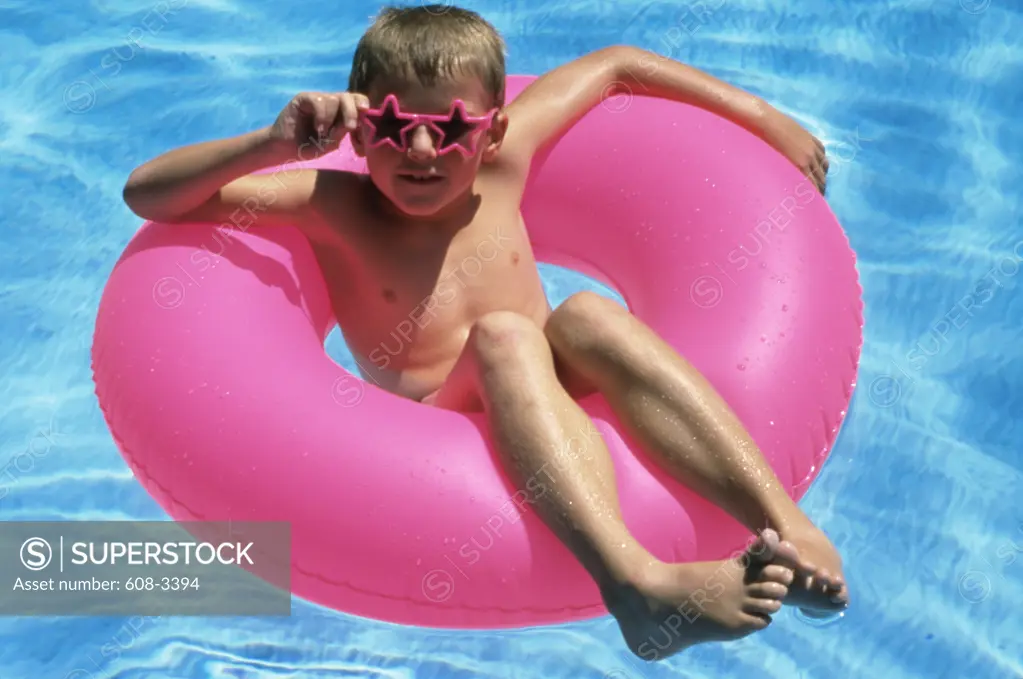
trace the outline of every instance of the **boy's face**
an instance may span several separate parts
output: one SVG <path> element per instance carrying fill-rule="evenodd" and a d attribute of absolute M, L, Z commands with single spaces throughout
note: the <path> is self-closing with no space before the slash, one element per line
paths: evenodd
<path fill-rule="evenodd" d="M 366 158 L 371 179 L 379 190 L 402 212 L 410 216 L 427 217 L 436 215 L 461 198 L 470 195 L 480 164 L 496 155 L 505 127 L 505 115 L 499 112 L 497 121 L 487 130 L 476 133 L 475 153 L 467 157 L 457 150 L 438 155 L 440 137 L 424 123 L 406 132 L 407 148 L 403 151 L 385 143 L 370 149 L 372 131 L 362 124 L 352 136 L 352 144 L 357 154 Z M 388 94 L 395 94 L 401 113 L 448 115 L 455 99 L 462 99 L 468 117 L 485 116 L 492 108 L 491 98 L 477 77 L 462 77 L 428 88 L 416 83 L 394 82 L 378 82 L 368 94 L 371 108 L 379 108 Z M 459 140 L 469 148 L 472 134 L 468 133 Z"/>

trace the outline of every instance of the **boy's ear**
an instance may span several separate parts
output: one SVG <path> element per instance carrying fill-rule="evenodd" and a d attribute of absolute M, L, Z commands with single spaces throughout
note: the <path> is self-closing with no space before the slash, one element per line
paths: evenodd
<path fill-rule="evenodd" d="M 482 158 L 483 162 L 489 162 L 495 158 L 502 145 L 507 133 L 508 125 L 508 115 L 502 110 L 495 114 L 494 121 L 487 133 L 489 140 L 484 150 Z"/>

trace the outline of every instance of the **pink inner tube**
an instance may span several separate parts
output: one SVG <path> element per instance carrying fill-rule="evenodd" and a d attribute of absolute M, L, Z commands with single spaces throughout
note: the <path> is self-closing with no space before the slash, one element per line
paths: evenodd
<path fill-rule="evenodd" d="M 595 584 L 529 505 L 550 481 L 540 474 L 521 492 L 511 484 L 491 446 L 483 416 L 438 410 L 388 393 L 340 368 L 324 351 L 324 340 L 335 325 L 324 282 L 305 238 L 293 228 L 259 228 L 241 211 L 238 226 L 144 224 L 113 269 L 99 307 L 93 351 L 95 390 L 113 437 L 138 480 L 176 521 L 290 521 L 292 592 L 303 599 L 367 618 L 432 627 L 497 628 L 568 622 L 606 614 Z M 806 491 L 835 439 L 854 389 L 862 337 L 862 307 L 854 254 L 826 202 L 786 159 L 740 127 L 693 107 L 651 98 L 619 99 L 599 105 L 563 137 L 535 167 L 522 209 L 539 259 L 590 274 L 618 289 L 634 313 L 701 370 L 735 410 L 795 500 Z M 637 539 L 661 560 L 684 561 L 727 558 L 751 537 L 738 523 L 664 474 L 626 437 L 601 396 L 581 401 L 613 456 L 624 518 Z M 303 166 L 365 170 L 349 146 Z M 533 77 L 511 76 L 508 95 L 513 98 Z"/>

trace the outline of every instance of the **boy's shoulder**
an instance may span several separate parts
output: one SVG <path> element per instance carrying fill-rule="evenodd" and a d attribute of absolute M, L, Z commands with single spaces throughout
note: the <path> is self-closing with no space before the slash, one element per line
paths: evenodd
<path fill-rule="evenodd" d="M 349 199 L 363 194 L 368 188 L 369 178 L 367 174 L 347 170 L 331 168 L 311 168 L 307 171 L 313 172 L 315 177 L 314 184 L 314 193 L 319 201 L 333 198 L 342 198 Z M 285 177 L 284 182 L 288 182 Z"/>
<path fill-rule="evenodd" d="M 367 216 L 369 201 L 370 181 L 368 175 L 346 170 L 327 168 L 310 168 L 299 172 L 310 172 L 314 176 L 311 203 L 313 220 L 305 226 L 309 236 L 323 235 L 353 228 Z M 279 180 L 286 184 L 289 178 L 285 177 Z"/>

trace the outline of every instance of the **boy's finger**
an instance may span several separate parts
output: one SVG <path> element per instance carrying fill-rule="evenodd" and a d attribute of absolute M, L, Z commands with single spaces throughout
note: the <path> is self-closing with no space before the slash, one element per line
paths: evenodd
<path fill-rule="evenodd" d="M 803 175 L 812 182 L 819 192 L 823 193 L 824 189 L 824 175 L 820 167 L 815 164 L 811 164 L 807 169 L 803 171 Z"/>
<path fill-rule="evenodd" d="M 818 189 L 822 195 L 825 193 L 827 181 L 825 171 L 821 165 L 815 165 L 814 170 L 814 174 Z"/>
<path fill-rule="evenodd" d="M 321 93 L 313 93 L 302 96 L 301 110 L 307 115 L 306 121 L 311 127 L 310 134 L 314 136 L 324 137 L 326 133 L 333 121 L 333 114 L 328 100 Z"/>
<path fill-rule="evenodd" d="M 323 124 L 322 129 L 318 129 L 319 137 L 326 138 L 332 134 L 334 128 L 337 124 L 339 105 L 335 98 L 326 95 L 322 103 L 323 107 Z"/>
<path fill-rule="evenodd" d="M 349 131 L 355 131 L 358 120 L 358 112 L 355 99 L 349 94 L 345 93 L 340 96 L 340 103 L 344 126 Z"/>
<path fill-rule="evenodd" d="M 296 120 L 303 129 L 311 129 L 313 131 L 317 130 L 320 123 L 320 107 L 316 101 L 315 97 L 305 94 L 301 94 L 294 101 L 297 113 Z"/>
<path fill-rule="evenodd" d="M 349 131 L 347 126 L 345 110 L 343 101 L 337 101 L 336 107 L 330 129 L 329 130 L 328 141 L 339 144 Z"/>

